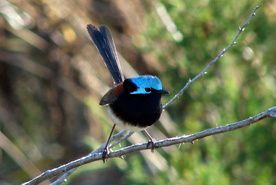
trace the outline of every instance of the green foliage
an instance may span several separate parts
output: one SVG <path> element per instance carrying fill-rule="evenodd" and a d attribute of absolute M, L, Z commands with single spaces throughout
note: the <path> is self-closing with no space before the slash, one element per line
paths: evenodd
<path fill-rule="evenodd" d="M 0 16 L 0 26 L 2 30 L 0 49 L 0 93 L 0 130 L 27 158 L 36 167 L 29 170 L 10 154 L 4 146 L 0 144 L 0 183 L 18 184 L 39 174 L 36 170 L 42 171 L 53 168 L 85 155 L 96 148 L 107 139 L 111 125 L 106 113 L 106 109 L 98 106 L 99 99 L 108 88 L 109 76 L 98 53 L 89 39 L 85 29 L 87 23 L 106 24 L 111 28 L 118 51 L 141 74 L 154 74 L 161 78 L 163 86 L 172 93 L 162 99 L 164 103 L 174 96 L 189 80 L 195 76 L 232 41 L 239 27 L 243 24 L 260 1 L 221 1 L 217 0 L 197 1 L 163 0 L 156 4 L 144 1 L 136 2 L 131 7 L 128 0 L 124 6 L 119 6 L 121 1 L 106 3 L 91 0 L 89 6 L 83 1 L 71 1 L 61 6 L 47 2 L 29 1 L 33 3 L 13 4 L 7 1 L 23 17 L 23 12 L 29 14 L 31 23 L 17 31 L 3 12 Z M 162 149 L 156 149 L 154 155 L 147 151 L 125 155 L 124 161 L 120 159 L 109 159 L 107 164 L 93 163 L 81 167 L 68 178 L 68 184 L 129 184 L 144 185 L 148 184 L 169 185 L 179 184 L 196 185 L 200 184 L 221 185 L 263 184 L 268 185 L 276 184 L 276 175 L 275 119 L 269 118 L 250 126 L 226 133 L 201 139 L 192 144 L 187 143 Z M 177 129 L 161 133 L 169 137 L 192 134 L 203 130 L 236 122 L 257 114 L 275 105 L 276 81 L 275 48 L 276 30 L 275 13 L 271 12 L 272 3 L 265 2 L 238 40 L 236 45 L 209 69 L 207 74 L 193 83 L 183 95 L 167 109 L 171 119 L 170 125 Z M 175 40 L 171 33 L 167 31 L 156 10 L 160 5 L 164 6 L 177 29 L 183 36 L 183 40 Z M 135 133 L 128 141 L 115 149 L 143 141 L 137 139 L 139 134 Z M 154 128 L 152 135 L 158 139 L 161 132 Z M 14 146 L 5 145 L 9 150 Z M 127 66 L 122 65 L 123 71 Z"/>

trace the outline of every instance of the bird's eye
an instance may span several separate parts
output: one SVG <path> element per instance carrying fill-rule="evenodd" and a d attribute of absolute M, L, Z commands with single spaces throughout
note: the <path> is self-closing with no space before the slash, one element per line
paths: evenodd
<path fill-rule="evenodd" d="M 151 92 L 152 89 L 150 88 L 145 88 L 146 93 L 147 92 Z"/>

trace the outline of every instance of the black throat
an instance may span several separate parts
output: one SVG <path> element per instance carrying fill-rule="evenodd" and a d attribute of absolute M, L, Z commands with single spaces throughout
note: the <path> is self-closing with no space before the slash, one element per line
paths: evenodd
<path fill-rule="evenodd" d="M 143 128 L 151 125 L 157 121 L 160 117 L 162 111 L 161 98 L 161 94 L 157 93 L 145 94 L 131 94 L 124 92 L 110 105 L 110 106 L 112 110 L 117 117 L 122 120 L 127 124 Z"/>

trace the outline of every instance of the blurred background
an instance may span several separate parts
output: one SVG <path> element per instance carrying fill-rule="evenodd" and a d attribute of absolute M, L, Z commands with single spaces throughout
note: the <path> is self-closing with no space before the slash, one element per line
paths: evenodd
<path fill-rule="evenodd" d="M 201 1 L 165 0 L 141 1 L 116 0 L 112 1 L 104 0 L 0 0 L 0 185 L 21 184 L 46 170 L 54 168 L 88 154 L 107 140 L 112 124 L 106 113 L 106 109 L 98 105 L 100 99 L 112 84 L 111 78 L 99 54 L 87 33 L 86 25 L 90 23 L 97 26 L 104 24 L 110 28 L 115 41 L 124 74 L 128 77 L 146 74 L 156 75 L 162 80 L 164 88 L 172 93 L 163 97 L 163 104 L 174 96 L 188 81 L 196 75 L 224 48 L 232 41 L 238 29 L 246 20 L 257 5 L 264 3 L 238 40 L 238 44 L 225 54 L 213 67 L 208 70 L 208 74 L 198 80 L 163 113 L 161 120 L 148 130 L 157 140 L 175 136 L 192 134 L 203 130 L 236 122 L 257 114 L 275 105 L 276 47 L 276 1 L 242 0 L 221 1 L 217 0 Z M 276 119 L 268 118 L 251 126 L 230 132 L 201 139 L 192 144 L 186 144 L 158 149 L 153 154 L 149 151 L 136 152 L 124 156 L 125 160 L 112 158 L 105 164 L 100 161 L 79 167 L 67 180 L 66 184 L 92 185 L 107 184 L 136 184 L 140 185 L 153 184 L 182 184 L 241 185 L 245 184 L 258 185 L 276 184 Z M 147 142 L 147 137 L 140 133 L 136 133 L 114 149 L 137 143 Z"/>

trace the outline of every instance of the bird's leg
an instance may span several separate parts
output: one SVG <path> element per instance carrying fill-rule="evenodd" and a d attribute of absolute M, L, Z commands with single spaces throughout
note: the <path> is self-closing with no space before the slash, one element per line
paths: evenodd
<path fill-rule="evenodd" d="M 153 153 L 154 152 L 155 144 L 156 140 L 150 136 L 150 135 L 144 128 L 143 132 L 144 131 L 146 135 L 151 139 L 148 141 L 147 148 L 150 148 L 151 145 L 151 152 Z"/>
<path fill-rule="evenodd" d="M 111 131 L 105 146 L 103 151 L 102 156 L 103 163 L 105 163 L 107 160 L 109 154 L 108 145 L 110 141 L 110 139 L 114 130 L 116 126 L 116 124 L 114 124 Z"/>

